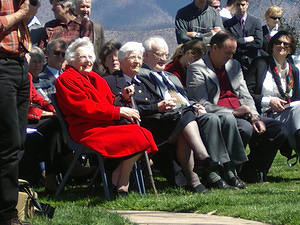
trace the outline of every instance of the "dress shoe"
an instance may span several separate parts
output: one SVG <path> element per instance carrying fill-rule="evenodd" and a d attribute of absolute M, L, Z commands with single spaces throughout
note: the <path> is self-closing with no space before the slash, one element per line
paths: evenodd
<path fill-rule="evenodd" d="M 119 190 L 118 189 L 117 193 L 119 197 L 124 197 L 128 196 L 128 192 L 127 191 Z"/>
<path fill-rule="evenodd" d="M 213 160 L 209 157 L 205 159 L 200 161 L 198 164 L 199 167 L 204 169 L 208 171 L 218 171 L 218 170 L 222 169 L 223 166 L 221 162 L 218 162 Z"/>
<path fill-rule="evenodd" d="M 31 223 L 29 222 L 24 222 L 20 221 L 17 217 L 10 220 L 6 221 L 3 222 L 1 220 L 0 223 L 2 225 L 31 225 Z"/>
<path fill-rule="evenodd" d="M 245 189 L 247 188 L 246 184 L 237 177 L 233 177 L 228 180 L 228 184 L 234 187 L 236 187 L 240 189 Z"/>
<path fill-rule="evenodd" d="M 195 187 L 189 186 L 191 185 L 186 186 L 186 189 L 192 192 L 197 193 L 205 194 L 210 192 L 204 185 L 200 183 L 200 184 Z"/>
<path fill-rule="evenodd" d="M 223 179 L 219 179 L 219 180 L 210 184 L 210 187 L 220 189 L 229 189 L 238 190 L 238 188 L 233 186 L 228 185 Z"/>

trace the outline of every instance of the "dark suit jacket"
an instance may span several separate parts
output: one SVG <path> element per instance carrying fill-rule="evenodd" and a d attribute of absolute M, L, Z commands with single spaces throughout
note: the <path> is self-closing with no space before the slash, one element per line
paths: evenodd
<path fill-rule="evenodd" d="M 273 61 L 273 57 L 271 56 L 267 56 L 263 57 L 259 57 L 253 61 L 249 70 L 249 72 L 245 77 L 245 78 L 249 91 L 255 102 L 256 107 L 258 112 L 261 113 L 261 102 L 263 95 L 261 94 L 264 80 L 266 76 L 266 74 L 272 61 Z M 294 79 L 293 95 L 291 100 L 299 100 L 300 98 L 299 85 L 299 72 L 295 65 L 289 61 L 292 67 L 292 72 Z"/>
<path fill-rule="evenodd" d="M 142 68 L 137 76 L 138 80 L 142 81 L 141 82 L 135 86 L 135 93 L 134 97 L 139 109 L 141 113 L 146 115 L 150 115 L 154 113 L 158 113 L 158 110 L 157 103 L 163 100 L 164 99 L 160 92 L 160 89 L 150 68 L 145 64 L 143 64 L 143 68 Z M 186 96 L 187 96 L 187 94 L 180 81 L 175 75 L 166 71 L 164 71 L 164 73 L 172 82 L 175 86 L 177 90 L 181 95 Z M 194 102 L 190 102 L 191 104 Z"/>
<path fill-rule="evenodd" d="M 105 79 L 109 86 L 111 90 L 114 95 L 118 95 L 121 94 L 124 87 L 128 86 L 122 72 L 121 71 L 117 71 L 112 74 L 113 75 L 108 75 L 102 78 L 104 78 Z"/>
<path fill-rule="evenodd" d="M 237 39 L 238 46 L 237 51 L 234 58 L 238 59 L 243 55 L 248 57 L 251 59 L 253 59 L 258 56 L 259 49 L 263 48 L 262 47 L 263 41 L 262 27 L 261 23 L 259 19 L 249 14 L 247 14 L 247 18 L 245 22 L 244 30 L 243 31 L 240 22 L 237 18 L 236 16 L 224 22 L 224 27 L 236 37 Z M 243 38 L 248 36 L 253 36 L 255 41 L 247 43 L 243 43 Z"/>

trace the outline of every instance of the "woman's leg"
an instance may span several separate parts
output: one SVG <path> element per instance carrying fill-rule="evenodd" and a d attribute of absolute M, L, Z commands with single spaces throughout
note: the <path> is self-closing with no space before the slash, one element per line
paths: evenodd
<path fill-rule="evenodd" d="M 193 153 L 187 144 L 185 138 L 181 135 L 180 135 L 177 142 L 176 154 L 178 162 L 179 162 L 183 172 L 187 180 L 188 185 L 189 185 L 193 188 L 197 187 L 200 183 L 200 181 L 198 176 L 194 171 L 193 173 L 194 165 L 194 160 Z"/>
<path fill-rule="evenodd" d="M 188 145 L 191 149 L 193 149 L 195 156 L 197 160 L 203 160 L 209 157 L 208 153 L 205 146 L 204 145 L 200 135 L 198 126 L 196 121 L 192 121 L 183 129 L 182 134 Z"/>
<path fill-rule="evenodd" d="M 112 184 L 116 186 L 118 191 L 128 192 L 129 183 L 129 179 L 130 173 L 135 162 L 141 157 L 142 153 L 138 153 L 130 158 L 125 160 L 121 162 L 117 168 L 113 171 L 112 176 Z"/>

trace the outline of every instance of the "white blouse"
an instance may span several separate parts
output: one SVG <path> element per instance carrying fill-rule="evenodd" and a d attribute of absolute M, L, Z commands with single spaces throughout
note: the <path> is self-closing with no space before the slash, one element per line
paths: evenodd
<path fill-rule="evenodd" d="M 272 97 L 276 97 L 280 98 L 281 96 L 279 92 L 276 84 L 272 74 L 270 66 L 269 67 L 263 82 L 262 91 L 261 93 L 263 97 L 261 101 L 262 113 L 266 112 L 270 108 L 269 104 Z M 278 63 L 275 58 L 274 58 L 280 77 L 283 90 L 284 92 L 286 89 L 286 76 L 288 75 L 289 69 L 289 62 L 285 61 L 283 70 L 281 69 L 279 64 Z M 292 88 L 289 94 L 290 98 L 291 97 L 293 93 L 293 92 Z"/>

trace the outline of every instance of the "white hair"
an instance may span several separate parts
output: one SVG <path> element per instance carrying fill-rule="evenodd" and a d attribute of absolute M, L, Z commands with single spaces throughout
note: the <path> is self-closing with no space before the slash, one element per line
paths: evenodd
<path fill-rule="evenodd" d="M 143 42 L 143 45 L 146 51 L 152 51 L 152 46 L 154 43 L 158 45 L 159 46 L 164 47 L 168 47 L 168 46 L 164 38 L 160 36 L 153 36 L 151 37 L 150 37 Z"/>
<path fill-rule="evenodd" d="M 127 57 L 129 52 L 132 52 L 139 53 L 143 56 L 145 50 L 142 44 L 143 43 L 135 42 L 127 42 L 119 49 L 118 58 L 120 60 L 122 60 Z"/>
<path fill-rule="evenodd" d="M 84 48 L 87 53 L 91 54 L 93 62 L 94 62 L 96 58 L 94 50 L 94 47 L 92 43 L 88 37 L 84 37 L 82 38 L 78 38 L 73 42 L 70 44 L 66 51 L 65 55 L 65 59 L 69 65 L 73 60 L 74 62 L 76 55 L 76 50 L 79 48 Z"/>
<path fill-rule="evenodd" d="M 40 61 L 41 59 L 42 64 L 45 64 L 46 62 L 45 54 L 44 54 L 43 50 L 36 46 L 33 46 L 30 51 L 30 53 L 29 53 L 31 57 L 39 57 Z"/>

